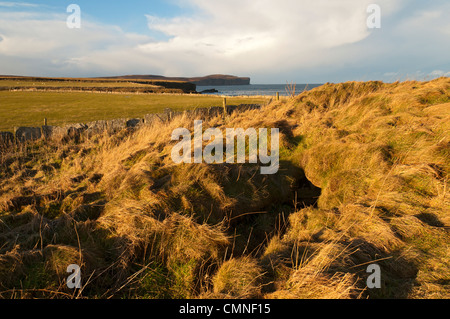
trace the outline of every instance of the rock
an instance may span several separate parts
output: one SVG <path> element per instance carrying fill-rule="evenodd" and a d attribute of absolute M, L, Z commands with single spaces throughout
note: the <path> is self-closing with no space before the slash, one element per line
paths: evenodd
<path fill-rule="evenodd" d="M 164 114 L 167 114 L 168 118 L 167 116 L 167 121 L 171 121 L 174 117 L 176 113 L 179 113 L 177 112 L 176 112 L 169 108 L 165 108 L 164 110 Z"/>
<path fill-rule="evenodd" d="M 171 120 L 172 120 L 177 117 L 181 116 L 185 113 L 182 111 L 175 111 L 171 113 L 170 121 Z"/>
<path fill-rule="evenodd" d="M 15 135 L 18 140 L 21 141 L 35 140 L 40 139 L 42 135 L 40 127 L 16 127 L 14 131 L 15 131 Z"/>
<path fill-rule="evenodd" d="M 0 145 L 5 144 L 7 144 L 11 143 L 14 139 L 14 134 L 10 132 L 0 132 Z"/>
<path fill-rule="evenodd" d="M 148 114 L 144 115 L 144 124 L 147 125 L 152 125 L 154 123 L 155 119 L 155 114 Z"/>
<path fill-rule="evenodd" d="M 86 124 L 87 126 L 86 132 L 87 130 L 88 135 L 99 134 L 103 133 L 106 129 L 107 131 L 107 121 L 102 120 L 91 122 L 90 122 Z"/>
<path fill-rule="evenodd" d="M 183 112 L 175 111 L 169 108 L 164 109 L 164 113 L 148 114 L 142 119 L 118 119 L 106 121 L 103 120 L 90 122 L 86 124 L 80 123 L 68 125 L 61 127 L 54 126 L 30 127 L 19 127 L 15 128 L 14 133 L 6 132 L 0 132 L 0 143 L 10 142 L 14 140 L 14 135 L 18 141 L 36 140 L 42 137 L 56 139 L 75 138 L 79 138 L 81 133 L 85 132 L 89 138 L 95 134 L 100 134 L 106 131 L 111 134 L 121 131 L 128 128 L 136 128 L 143 124 L 148 125 L 160 125 L 168 122 L 174 119 L 175 117 L 184 115 L 195 120 L 203 120 L 223 115 L 224 111 L 223 107 L 216 106 L 208 108 L 199 108 L 192 110 L 187 110 Z M 242 104 L 237 106 L 233 105 L 227 106 L 227 113 L 231 114 L 234 112 L 243 112 L 249 110 L 260 109 L 262 105 L 256 104 Z"/>
<path fill-rule="evenodd" d="M 204 90 L 199 93 L 201 94 L 216 93 L 220 92 L 219 91 L 215 89 L 206 89 L 208 90 Z"/>
<path fill-rule="evenodd" d="M 143 120 L 141 119 L 131 119 L 126 122 L 126 127 L 129 128 L 135 128 L 141 125 L 142 123 L 143 125 Z"/>
<path fill-rule="evenodd" d="M 195 120 L 203 120 L 209 117 L 209 109 L 207 108 L 198 108 L 192 111 L 192 116 L 193 116 Z"/>
<path fill-rule="evenodd" d="M 212 107 L 210 108 L 209 109 L 209 117 L 213 118 L 211 117 L 222 116 L 223 114 L 223 107 Z"/>
<path fill-rule="evenodd" d="M 125 119 L 117 119 L 115 120 L 111 120 L 107 121 L 107 129 L 109 133 L 113 133 L 118 132 L 122 130 L 127 128 L 127 120 Z"/>
<path fill-rule="evenodd" d="M 160 122 L 165 123 L 169 121 L 170 119 L 170 113 L 166 112 L 168 113 L 157 113 L 155 114 L 157 118 Z"/>
<path fill-rule="evenodd" d="M 227 113 L 230 115 L 235 112 L 244 112 L 249 110 L 260 109 L 261 107 L 261 105 L 257 104 L 243 104 L 239 105 L 233 105 L 227 106 Z"/>
<path fill-rule="evenodd" d="M 238 106 L 239 111 L 242 112 L 250 110 L 261 109 L 261 105 L 257 104 L 242 104 Z"/>
<path fill-rule="evenodd" d="M 80 131 L 80 132 L 85 130 L 89 127 L 86 124 L 82 123 L 78 123 L 74 124 L 68 125 L 69 127 L 74 129 L 75 130 Z"/>
<path fill-rule="evenodd" d="M 68 128 L 68 132 L 67 137 L 75 139 L 78 139 L 80 136 L 82 132 L 86 131 L 88 127 L 86 124 L 82 123 L 76 123 L 78 124 L 74 124 L 67 126 Z"/>
<path fill-rule="evenodd" d="M 95 121 L 87 123 L 86 124 L 87 127 L 85 132 L 87 137 L 91 137 L 94 135 L 101 134 L 107 130 L 107 121 L 103 120 L 98 120 L 100 121 Z"/>
<path fill-rule="evenodd" d="M 54 126 L 46 126 L 44 130 L 44 135 L 48 138 L 59 140 L 70 138 L 78 139 L 81 133 L 87 130 L 88 128 L 89 127 L 85 124 L 81 123 L 75 123 L 77 124 L 72 124 L 60 127 Z"/>
<path fill-rule="evenodd" d="M 46 132 L 47 132 L 49 138 L 57 140 L 61 140 L 69 135 L 69 128 L 67 127 L 51 127 L 47 126 L 46 128 Z"/>
<path fill-rule="evenodd" d="M 55 128 L 56 128 L 55 126 L 51 126 L 45 125 L 46 126 L 42 126 L 41 131 L 44 137 L 45 138 L 47 139 L 52 137 L 54 133 Z"/>
<path fill-rule="evenodd" d="M 236 111 L 237 107 L 236 105 L 227 105 L 227 114 L 230 115 L 234 112 Z"/>
<path fill-rule="evenodd" d="M 149 114 L 145 115 L 144 120 L 145 125 L 151 125 L 165 123 L 169 121 L 170 115 L 169 113 L 156 113 L 152 114 Z"/>

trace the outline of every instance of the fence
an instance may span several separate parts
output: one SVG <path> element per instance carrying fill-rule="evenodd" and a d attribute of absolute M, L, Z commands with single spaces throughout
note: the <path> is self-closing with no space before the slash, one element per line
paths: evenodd
<path fill-rule="evenodd" d="M 256 104 L 243 104 L 235 106 L 227 106 L 225 99 L 222 107 L 199 108 L 180 112 L 169 109 L 165 109 L 163 113 L 147 114 L 142 118 L 124 119 L 102 120 L 85 123 L 79 123 L 62 126 L 51 126 L 47 125 L 47 119 L 44 119 L 44 126 L 40 127 L 14 127 L 14 133 L 8 132 L 0 132 L 0 144 L 6 144 L 14 142 L 22 142 L 44 138 L 47 139 L 73 137 L 83 133 L 89 136 L 102 133 L 106 131 L 112 134 L 125 129 L 134 129 L 144 125 L 150 125 L 166 123 L 178 116 L 185 115 L 204 120 L 218 116 L 230 115 L 236 112 L 242 112 L 255 109 L 260 109 L 262 105 Z"/>

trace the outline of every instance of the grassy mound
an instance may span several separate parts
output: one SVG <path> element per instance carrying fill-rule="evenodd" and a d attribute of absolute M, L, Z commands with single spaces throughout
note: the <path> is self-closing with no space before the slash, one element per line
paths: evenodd
<path fill-rule="evenodd" d="M 428 82 L 408 82 L 388 84 L 379 82 L 326 84 L 286 101 L 273 103 L 264 108 L 204 122 L 203 127 L 280 128 L 280 171 L 274 175 L 260 175 L 257 164 L 173 165 L 170 155 L 173 144 L 170 137 L 174 128 L 183 127 L 193 130 L 193 118 L 179 117 L 164 127 L 144 127 L 135 132 L 124 131 L 112 136 L 104 135 L 62 143 L 42 141 L 4 147 L 0 152 L 0 298 L 57 297 L 122 298 L 431 298 L 448 296 L 450 272 L 449 244 L 450 204 L 448 189 L 450 162 L 450 79 L 442 78 Z M 74 292 L 65 287 L 66 267 L 70 264 L 81 265 L 83 288 Z M 374 262 L 381 266 L 382 289 L 368 289 L 366 267 Z"/>

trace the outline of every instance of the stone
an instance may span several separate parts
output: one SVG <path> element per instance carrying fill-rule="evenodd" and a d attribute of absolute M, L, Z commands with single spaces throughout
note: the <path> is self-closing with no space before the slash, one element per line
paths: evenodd
<path fill-rule="evenodd" d="M 223 114 L 223 107 L 212 107 L 210 108 L 209 109 L 209 117 L 213 118 L 211 117 L 222 116 Z"/>
<path fill-rule="evenodd" d="M 125 119 L 114 119 L 116 120 L 111 120 L 107 121 L 107 129 L 109 133 L 113 133 L 118 132 L 122 130 L 127 128 L 127 120 Z"/>
<path fill-rule="evenodd" d="M 127 129 L 128 128 L 134 128 L 139 127 L 142 123 L 143 125 L 143 120 L 141 119 L 131 119 L 126 122 Z"/>
<path fill-rule="evenodd" d="M 51 127 L 51 132 L 50 130 L 49 137 L 52 139 L 63 139 L 63 138 L 68 136 L 69 132 L 69 128 L 67 127 Z M 49 130 L 49 127 L 47 127 L 47 130 Z"/>
<path fill-rule="evenodd" d="M 157 113 L 155 114 L 157 118 L 157 120 L 158 120 L 163 123 L 167 123 L 170 119 L 170 113 Z"/>
<path fill-rule="evenodd" d="M 176 112 L 173 110 L 169 108 L 165 108 L 164 110 L 164 114 L 167 114 L 167 121 L 171 121 L 174 117 Z"/>
<path fill-rule="evenodd" d="M 144 123 L 145 125 L 149 125 L 153 124 L 153 123 L 155 119 L 155 115 L 153 114 L 148 114 L 144 115 Z"/>
<path fill-rule="evenodd" d="M 107 121 L 101 120 L 98 121 L 90 122 L 86 124 L 87 126 L 87 130 L 90 130 L 96 133 L 100 133 L 107 129 Z"/>
<path fill-rule="evenodd" d="M 52 137 L 54 133 L 55 128 L 56 128 L 55 126 L 51 126 L 45 125 L 46 126 L 42 126 L 41 131 L 44 138 L 48 139 Z"/>
<path fill-rule="evenodd" d="M 74 128 L 73 129 L 78 131 L 81 132 L 87 129 L 89 127 L 86 124 L 82 123 L 78 123 L 74 124 L 68 125 L 70 128 Z"/>
<path fill-rule="evenodd" d="M 261 109 L 261 105 L 257 104 L 246 104 L 248 105 L 244 105 L 243 108 L 246 110 L 257 110 Z"/>
<path fill-rule="evenodd" d="M 72 124 L 60 127 L 55 126 L 53 127 L 49 127 L 47 126 L 45 130 L 49 131 L 48 135 L 51 139 L 62 140 L 68 138 L 79 138 L 80 134 L 88 129 L 88 125 L 81 123 L 75 123 L 77 124 Z"/>
<path fill-rule="evenodd" d="M 214 89 L 210 89 L 204 90 L 198 93 L 203 94 L 213 93 L 217 93 L 219 92 L 218 90 L 213 88 Z"/>
<path fill-rule="evenodd" d="M 87 137 L 91 137 L 94 135 L 101 134 L 105 131 L 107 130 L 107 121 L 103 120 L 98 120 L 100 121 L 95 121 L 87 123 L 86 124 L 87 127 L 86 132 Z"/>
<path fill-rule="evenodd" d="M 160 124 L 164 122 L 167 122 L 169 117 L 168 118 L 168 114 L 160 113 L 158 114 L 149 114 L 145 115 L 144 120 L 145 125 L 149 125 Z"/>
<path fill-rule="evenodd" d="M 35 140 L 40 139 L 42 135 L 41 128 L 39 127 L 16 127 L 15 130 L 15 135 L 17 139 L 17 140 L 22 141 Z"/>
<path fill-rule="evenodd" d="M 42 137 L 59 139 L 70 138 L 79 138 L 82 132 L 86 132 L 87 136 L 91 136 L 95 134 L 102 134 L 105 130 L 111 133 L 115 133 L 128 128 L 136 128 L 143 124 L 148 125 L 161 124 L 169 122 L 178 116 L 186 116 L 198 120 L 205 120 L 205 119 L 223 115 L 224 111 L 223 107 L 216 106 L 208 108 L 199 108 L 192 110 L 188 110 L 181 112 L 175 111 L 169 108 L 164 109 L 164 113 L 149 114 L 145 115 L 143 119 L 117 119 L 106 121 L 103 120 L 90 122 L 86 124 L 80 123 L 68 125 L 61 127 L 54 126 L 30 127 L 19 127 L 15 128 L 14 133 L 8 132 L 0 132 L 0 143 L 8 141 L 13 141 L 15 136 L 18 141 L 36 140 Z M 243 112 L 249 110 L 261 109 L 262 106 L 258 104 L 242 104 L 237 106 L 233 105 L 227 106 L 227 114 L 231 114 L 235 112 Z"/>
<path fill-rule="evenodd" d="M 11 143 L 14 139 L 14 134 L 10 132 L 0 132 L 0 145 L 5 144 L 7 144 Z"/>
<path fill-rule="evenodd" d="M 185 113 L 181 111 L 175 111 L 171 113 L 171 114 L 170 120 L 172 120 L 177 117 L 180 117 Z"/>
<path fill-rule="evenodd" d="M 235 105 L 228 105 L 227 108 L 227 114 L 230 115 L 237 110 L 237 106 Z"/>
<path fill-rule="evenodd" d="M 192 115 L 195 120 L 203 120 L 209 117 L 209 109 L 207 108 L 198 108 L 192 111 Z"/>
<path fill-rule="evenodd" d="M 86 124 L 82 123 L 78 123 L 76 124 L 68 125 L 68 132 L 67 136 L 70 138 L 78 139 L 81 133 L 87 130 L 88 126 Z"/>

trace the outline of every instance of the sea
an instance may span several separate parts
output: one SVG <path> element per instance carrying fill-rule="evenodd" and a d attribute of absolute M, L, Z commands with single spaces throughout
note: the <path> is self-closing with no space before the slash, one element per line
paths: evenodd
<path fill-rule="evenodd" d="M 280 96 L 286 96 L 291 95 L 289 92 L 288 85 L 284 84 L 251 84 L 249 85 L 242 85 L 220 86 L 197 86 L 197 92 L 201 92 L 207 90 L 215 89 L 219 92 L 213 93 L 203 93 L 208 95 L 231 96 L 275 96 L 278 91 Z M 295 84 L 295 94 L 298 94 L 306 90 L 309 90 L 322 85 L 323 84 Z"/>

